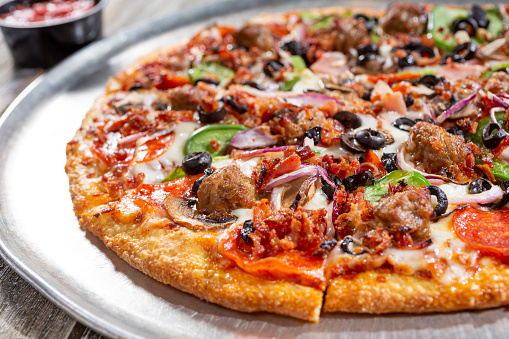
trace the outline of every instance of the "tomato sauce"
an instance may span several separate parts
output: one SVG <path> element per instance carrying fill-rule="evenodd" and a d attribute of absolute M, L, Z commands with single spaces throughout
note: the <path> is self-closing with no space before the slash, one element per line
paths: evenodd
<path fill-rule="evenodd" d="M 0 18 L 9 24 L 16 25 L 25 25 L 31 23 L 50 23 L 62 19 L 75 18 L 81 16 L 95 6 L 96 1 L 92 0 L 51 0 L 25 5 L 17 5 L 12 7 L 9 13 L 2 14 Z"/>

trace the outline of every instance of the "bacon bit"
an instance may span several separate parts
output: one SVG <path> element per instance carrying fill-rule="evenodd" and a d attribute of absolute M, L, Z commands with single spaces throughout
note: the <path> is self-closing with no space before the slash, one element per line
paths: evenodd
<path fill-rule="evenodd" d="M 210 142 L 211 150 L 214 152 L 218 151 L 220 149 L 221 145 L 217 140 L 211 139 Z"/>
<path fill-rule="evenodd" d="M 368 76 L 368 80 L 373 83 L 376 84 L 376 82 L 381 81 L 379 80 L 385 81 L 388 85 L 392 86 L 394 83 L 405 80 L 416 80 L 422 77 L 424 75 L 420 73 L 399 73 L 397 74 L 391 73 L 389 74 L 369 75 Z"/>
<path fill-rule="evenodd" d="M 300 157 L 301 161 L 304 161 L 309 159 L 315 156 L 315 154 L 311 149 L 309 146 L 305 146 L 301 147 L 298 147 L 296 150 L 296 154 Z"/>
<path fill-rule="evenodd" d="M 256 185 L 258 190 L 263 190 L 266 184 L 271 180 L 284 174 L 292 172 L 296 170 L 300 167 L 301 163 L 300 157 L 294 153 L 293 154 L 283 159 L 279 158 L 264 158 L 260 165 L 260 171 L 256 170 L 255 173 L 255 179 Z"/>
<path fill-rule="evenodd" d="M 494 149 L 490 152 L 496 157 L 499 157 L 502 152 L 508 147 L 509 147 L 509 139 L 507 136 L 506 138 L 502 140 L 500 144 Z"/>
<path fill-rule="evenodd" d="M 391 246 L 392 238 L 388 231 L 378 227 L 375 229 L 371 230 L 366 233 L 363 239 L 362 243 L 366 246 L 371 249 L 376 253 L 380 253 Z"/>
<path fill-rule="evenodd" d="M 412 85 L 410 82 L 406 81 L 402 81 L 397 83 L 393 86 L 392 85 L 392 90 L 395 92 L 401 92 L 403 95 L 407 94 Z"/>
<path fill-rule="evenodd" d="M 234 227 L 228 230 L 219 245 L 220 253 L 232 260 L 242 269 L 254 275 L 278 279 L 282 278 L 321 289 L 325 288 L 325 280 L 322 270 L 326 256 L 322 257 L 313 255 L 325 238 L 324 234 L 327 222 L 325 209 L 306 211 L 299 207 L 295 212 L 289 209 L 281 209 L 273 212 L 267 199 L 263 199 L 261 202 L 257 203 L 253 210 L 254 231 L 249 236 L 252 241 L 248 242 L 244 241 L 240 234 L 242 226 Z"/>
<path fill-rule="evenodd" d="M 465 119 L 460 119 L 455 122 L 456 126 L 457 126 L 463 131 L 467 131 L 468 133 L 475 134 L 476 132 L 477 127 L 478 123 L 477 122 L 473 122 L 470 118 L 463 118 Z"/>
<path fill-rule="evenodd" d="M 326 155 L 322 157 L 317 157 L 311 158 L 309 162 L 320 166 L 327 170 L 331 173 L 337 175 L 341 180 L 348 176 L 352 175 L 356 173 L 360 166 L 359 162 L 357 158 L 352 159 L 349 157 L 340 157 L 339 159 L 335 159 L 330 155 Z"/>
<path fill-rule="evenodd" d="M 369 150 L 365 153 L 363 162 L 360 166 L 360 170 L 361 172 L 369 170 L 372 170 L 374 176 L 377 180 L 381 178 L 387 174 L 385 167 L 376 153 L 375 153 L 371 150 Z"/>
<path fill-rule="evenodd" d="M 336 190 L 336 201 L 338 213 L 338 218 L 335 220 L 334 225 L 337 237 L 342 238 L 346 237 L 348 235 L 352 235 L 355 230 L 359 227 L 359 228 L 363 227 L 364 223 L 374 218 L 372 204 L 368 201 L 364 200 L 364 189 L 361 188 L 352 193 L 346 192 L 342 186 L 341 188 Z"/>

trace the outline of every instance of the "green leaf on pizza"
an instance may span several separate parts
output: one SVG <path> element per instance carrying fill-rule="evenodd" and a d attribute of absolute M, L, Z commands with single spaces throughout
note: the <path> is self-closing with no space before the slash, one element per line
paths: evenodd
<path fill-rule="evenodd" d="M 401 170 L 395 170 L 375 182 L 375 184 L 371 186 L 366 186 L 365 189 L 364 199 L 373 202 L 377 202 L 388 193 L 390 183 L 396 185 L 398 185 L 400 181 L 404 181 L 408 185 L 417 187 L 424 186 L 429 186 L 430 182 L 423 176 L 420 173 Z"/>

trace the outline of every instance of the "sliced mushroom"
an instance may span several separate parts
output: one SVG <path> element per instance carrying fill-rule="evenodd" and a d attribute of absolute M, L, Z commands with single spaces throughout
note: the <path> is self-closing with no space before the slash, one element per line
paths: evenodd
<path fill-rule="evenodd" d="M 304 176 L 294 180 L 286 184 L 282 185 L 283 191 L 281 197 L 281 208 L 290 208 L 295 210 L 299 206 L 301 206 L 305 204 L 313 197 L 316 192 L 317 184 L 317 178 L 313 177 L 308 177 Z"/>
<path fill-rule="evenodd" d="M 192 230 L 208 230 L 224 228 L 234 223 L 237 218 L 233 216 L 225 217 L 218 220 L 209 218 L 195 210 L 190 202 L 182 198 L 171 196 L 169 196 L 163 201 L 171 220 L 177 224 L 188 228 Z"/>

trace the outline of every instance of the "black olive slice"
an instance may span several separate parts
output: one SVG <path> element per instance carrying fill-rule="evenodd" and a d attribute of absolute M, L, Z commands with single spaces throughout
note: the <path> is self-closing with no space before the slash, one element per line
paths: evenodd
<path fill-rule="evenodd" d="M 489 149 L 493 149 L 497 147 L 500 143 L 507 135 L 507 134 L 499 124 L 491 122 L 486 126 L 485 127 L 482 133 L 482 137 L 484 145 Z M 496 133 L 492 134 L 493 130 L 498 130 Z"/>
<path fill-rule="evenodd" d="M 264 88 L 260 85 L 253 81 L 245 81 L 241 82 L 241 85 L 248 86 L 254 88 L 258 90 L 264 90 Z"/>
<path fill-rule="evenodd" d="M 195 84 L 199 84 L 197 83 L 202 82 L 209 84 L 216 85 L 216 86 L 219 85 L 220 82 L 217 80 L 205 78 L 200 78 L 195 81 Z"/>
<path fill-rule="evenodd" d="M 381 158 L 382 164 L 383 162 L 384 167 L 388 173 L 398 169 L 396 162 L 396 153 L 384 153 Z"/>
<path fill-rule="evenodd" d="M 230 96 L 226 96 L 225 100 L 227 104 L 237 111 L 239 114 L 243 114 L 247 112 L 249 109 L 249 105 L 246 103 L 243 105 L 238 104 L 234 99 L 234 97 Z"/>
<path fill-rule="evenodd" d="M 283 64 L 280 61 L 276 60 L 267 60 L 264 64 L 263 68 L 263 72 L 268 76 L 272 76 L 273 73 L 278 71 L 282 69 L 283 68 Z"/>
<path fill-rule="evenodd" d="M 321 177 L 320 178 L 320 182 L 322 186 L 322 190 L 326 195 L 329 201 L 332 201 L 334 198 L 335 188 L 327 181 Z M 340 181 L 338 182 L 331 178 L 333 180 L 337 187 L 338 187 L 342 184 L 341 179 L 334 175 L 332 175 L 334 177 L 338 179 Z M 330 178 L 332 176 L 330 175 L 329 175 Z"/>
<path fill-rule="evenodd" d="M 371 99 L 371 95 L 373 91 L 373 88 L 370 88 L 366 90 L 360 97 L 362 99 L 366 101 L 370 101 Z"/>
<path fill-rule="evenodd" d="M 468 17 L 463 19 L 455 20 L 452 25 L 452 29 L 453 33 L 455 33 L 460 30 L 462 30 L 466 31 L 469 35 L 470 36 L 475 36 L 479 27 L 477 22 L 474 18 L 470 17 Z"/>
<path fill-rule="evenodd" d="M 409 128 L 405 128 L 405 126 L 411 127 L 415 125 L 416 123 L 416 121 L 410 119 L 405 117 L 401 117 L 397 119 L 391 124 L 395 127 L 403 131 L 409 132 Z"/>
<path fill-rule="evenodd" d="M 448 128 L 445 130 L 449 133 L 454 134 L 452 135 L 457 135 L 464 136 L 463 132 L 460 127 L 455 126 L 454 127 Z"/>
<path fill-rule="evenodd" d="M 255 231 L 254 228 L 254 221 L 250 219 L 245 221 L 241 230 L 241 235 L 242 239 L 246 242 L 250 242 L 253 240 L 248 236 Z"/>
<path fill-rule="evenodd" d="M 409 94 L 405 94 L 404 97 L 405 104 L 407 108 L 412 106 L 414 103 L 414 98 Z"/>
<path fill-rule="evenodd" d="M 350 191 L 362 186 L 370 186 L 374 184 L 375 180 L 372 172 L 370 171 L 364 171 L 366 172 L 361 172 L 347 177 L 343 180 L 343 184 L 346 190 Z"/>
<path fill-rule="evenodd" d="M 467 60 L 473 59 L 475 56 L 475 52 L 476 54 L 477 47 L 474 43 L 470 42 L 466 42 L 455 47 L 452 52 L 452 61 L 454 62 L 461 63 Z"/>
<path fill-rule="evenodd" d="M 470 194 L 479 194 L 483 192 L 491 189 L 492 185 L 489 181 L 483 178 L 477 178 L 479 179 L 475 179 L 469 183 L 468 188 Z"/>
<path fill-rule="evenodd" d="M 424 76 L 418 79 L 417 83 L 420 84 L 421 84 L 429 88 L 432 88 L 437 85 L 440 81 L 440 79 L 433 75 L 424 75 Z"/>
<path fill-rule="evenodd" d="M 195 152 L 185 156 L 182 162 L 182 168 L 186 174 L 193 175 L 199 174 L 204 172 L 204 170 L 208 168 L 212 163 L 212 157 L 206 152 Z"/>
<path fill-rule="evenodd" d="M 315 127 L 308 129 L 304 134 L 304 138 L 309 138 L 313 140 L 314 145 L 316 145 L 320 143 L 322 134 L 322 128 L 319 126 L 315 126 Z"/>
<path fill-rule="evenodd" d="M 487 19 L 486 14 L 484 10 L 480 5 L 474 4 L 471 8 L 469 12 L 469 16 L 473 18 L 477 23 L 479 27 L 483 28 L 487 28 L 489 25 L 490 21 L 491 20 Z"/>
<path fill-rule="evenodd" d="M 313 253 L 313 255 L 318 256 L 322 256 L 331 251 L 337 244 L 338 243 L 336 239 L 332 238 L 334 239 L 325 240 L 321 243 L 319 249 Z"/>
<path fill-rule="evenodd" d="M 356 144 L 355 141 L 355 136 L 351 134 L 343 133 L 340 138 L 341 142 L 341 146 L 347 150 L 354 153 L 363 153 L 367 150 L 361 146 Z"/>
<path fill-rule="evenodd" d="M 338 111 L 332 118 L 338 121 L 347 129 L 355 129 L 361 126 L 362 124 L 362 120 L 355 114 L 349 111 Z"/>
<path fill-rule="evenodd" d="M 367 252 L 363 247 L 361 251 L 356 251 L 354 250 L 356 246 L 355 242 L 350 236 L 346 236 L 342 241 L 340 246 L 342 251 L 349 254 L 354 255 L 359 255 L 367 253 Z M 357 246 L 357 248 L 362 248 L 359 246 Z"/>
<path fill-rule="evenodd" d="M 431 58 L 435 57 L 435 52 L 433 48 L 428 46 L 420 46 L 420 47 L 416 49 L 416 52 L 420 54 L 423 57 Z"/>
<path fill-rule="evenodd" d="M 220 121 L 224 119 L 226 115 L 226 112 L 223 101 L 218 101 L 219 107 L 215 111 L 211 112 L 206 112 L 203 107 L 203 105 L 198 105 L 197 109 L 199 116 L 200 122 L 207 124 L 216 122 Z"/>
<path fill-rule="evenodd" d="M 427 187 L 425 187 L 429 190 L 430 194 L 436 196 L 437 200 L 437 205 L 434 209 L 434 216 L 435 218 L 445 213 L 447 209 L 448 205 L 448 200 L 446 195 L 440 188 L 436 186 L 431 185 Z"/>
<path fill-rule="evenodd" d="M 398 59 L 398 66 L 399 68 L 403 68 L 416 65 L 417 63 L 417 62 L 414 57 L 410 54 L 408 54 L 408 55 L 402 58 Z"/>
<path fill-rule="evenodd" d="M 377 150 L 385 146 L 386 140 L 385 135 L 380 132 L 376 130 L 370 129 L 365 129 L 360 131 L 355 134 L 355 138 L 359 144 L 363 147 L 367 149 L 372 149 Z"/>
<path fill-rule="evenodd" d="M 287 51 L 292 55 L 297 55 L 301 56 L 305 55 L 305 52 L 303 48 L 300 44 L 300 43 L 294 40 L 286 42 L 280 47 L 284 50 Z"/>
<path fill-rule="evenodd" d="M 371 54 L 377 54 L 379 49 L 377 44 L 373 43 L 374 44 L 363 45 L 359 46 L 357 50 L 357 53 L 360 57 L 360 55 Z"/>
<path fill-rule="evenodd" d="M 358 56 L 357 61 L 357 63 L 360 67 L 369 61 L 374 60 L 378 58 L 378 55 L 374 53 L 366 53 L 368 54 L 363 54 Z"/>
<path fill-rule="evenodd" d="M 402 49 L 409 51 L 414 51 L 423 46 L 421 41 L 411 41 L 403 46 Z"/>

